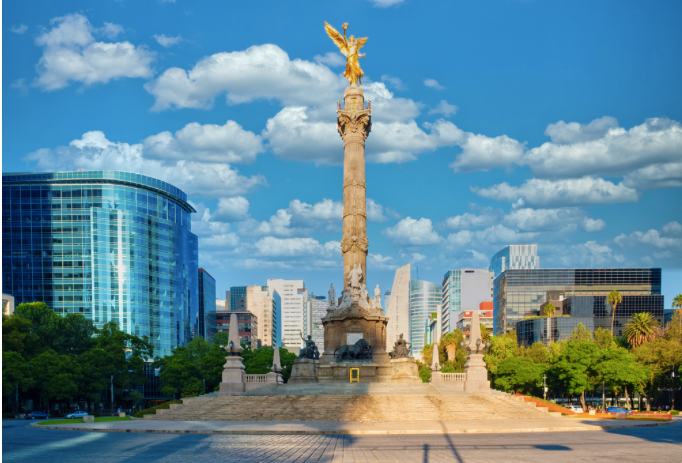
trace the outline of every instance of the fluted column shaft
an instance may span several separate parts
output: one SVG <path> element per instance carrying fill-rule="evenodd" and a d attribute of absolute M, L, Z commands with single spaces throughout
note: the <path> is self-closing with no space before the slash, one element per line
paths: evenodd
<path fill-rule="evenodd" d="M 344 109 L 338 109 L 337 128 L 344 142 L 343 214 L 343 235 L 341 244 L 344 261 L 344 286 L 348 286 L 346 278 L 355 264 L 360 264 L 363 274 L 363 281 L 366 281 L 366 259 L 368 251 L 368 244 L 366 224 L 366 199 L 365 160 L 364 155 L 365 141 L 371 129 L 371 108 L 365 109 L 364 100 L 364 94 L 361 87 L 349 86 L 344 93 Z"/>

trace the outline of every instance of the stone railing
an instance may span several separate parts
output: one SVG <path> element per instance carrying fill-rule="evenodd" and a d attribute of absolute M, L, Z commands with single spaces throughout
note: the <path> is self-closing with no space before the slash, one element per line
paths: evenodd
<path fill-rule="evenodd" d="M 463 382 L 466 380 L 466 374 L 464 373 L 441 373 L 441 379 L 442 381 Z"/>
<path fill-rule="evenodd" d="M 264 383 L 268 382 L 268 378 L 266 374 L 262 374 L 258 375 L 245 375 L 245 382 L 248 383 Z"/>

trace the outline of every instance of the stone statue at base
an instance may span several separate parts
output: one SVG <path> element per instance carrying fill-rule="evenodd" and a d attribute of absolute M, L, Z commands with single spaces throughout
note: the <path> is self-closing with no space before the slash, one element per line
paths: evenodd
<path fill-rule="evenodd" d="M 303 338 L 302 333 L 300 333 L 301 339 L 305 342 L 306 346 L 300 350 L 298 358 L 301 358 L 315 360 L 319 360 L 320 355 L 317 347 L 315 343 L 312 339 L 312 335 L 309 335 L 307 340 Z"/>
<path fill-rule="evenodd" d="M 393 351 L 391 353 L 391 358 L 394 359 L 409 358 L 410 354 L 409 352 L 411 344 L 404 339 L 402 334 L 400 334 L 399 339 L 395 342 Z"/>
<path fill-rule="evenodd" d="M 337 361 L 346 360 L 361 360 L 372 359 L 372 348 L 364 339 L 360 339 L 353 345 L 346 345 L 338 347 L 334 352 L 334 356 Z"/>
<path fill-rule="evenodd" d="M 328 310 L 332 310 L 336 308 L 336 301 L 335 290 L 332 283 L 330 287 L 330 288 L 330 289 L 328 293 L 328 298 L 329 306 Z"/>

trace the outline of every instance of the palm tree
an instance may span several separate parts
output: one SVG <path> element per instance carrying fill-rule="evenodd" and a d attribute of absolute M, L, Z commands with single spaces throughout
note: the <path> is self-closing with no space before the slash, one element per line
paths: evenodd
<path fill-rule="evenodd" d="M 622 297 L 618 291 L 614 289 L 607 297 L 607 303 L 610 303 L 613 307 L 612 311 L 612 315 L 611 334 L 613 337 L 613 332 L 615 317 L 616 308 L 618 304 L 622 302 Z"/>
<path fill-rule="evenodd" d="M 656 333 L 655 328 L 659 326 L 659 323 L 649 312 L 635 313 L 628 321 L 625 326 L 625 330 L 624 335 L 628 342 L 635 348 L 640 346 L 654 338 Z"/>
<path fill-rule="evenodd" d="M 548 317 L 548 323 L 549 341 L 550 345 L 551 343 L 551 333 L 552 329 L 551 322 L 551 317 L 555 314 L 556 310 L 556 307 L 552 304 L 551 299 L 545 306 L 543 310 L 544 314 Z"/>
<path fill-rule="evenodd" d="M 676 308 L 681 309 L 682 309 L 682 294 L 680 294 L 676 296 L 675 297 L 672 304 L 672 308 L 678 307 Z"/>

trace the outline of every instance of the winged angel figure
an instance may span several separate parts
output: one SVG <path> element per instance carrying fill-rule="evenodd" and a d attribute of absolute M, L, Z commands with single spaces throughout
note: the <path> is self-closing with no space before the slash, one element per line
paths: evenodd
<path fill-rule="evenodd" d="M 339 48 L 341 52 L 347 59 L 346 69 L 344 75 L 349 81 L 351 85 L 361 85 L 361 78 L 365 75 L 360 67 L 359 60 L 360 57 L 365 57 L 365 54 L 358 54 L 359 50 L 364 46 L 368 39 L 367 37 L 357 39 L 352 35 L 346 40 L 346 31 L 348 28 L 348 23 L 342 24 L 343 32 L 343 36 L 325 21 L 325 30 L 329 36 Z"/>

